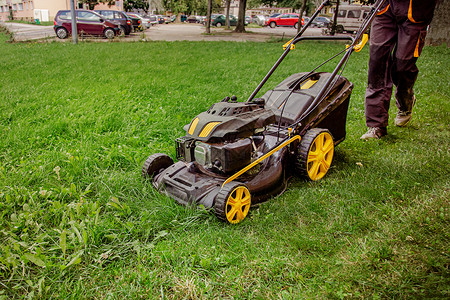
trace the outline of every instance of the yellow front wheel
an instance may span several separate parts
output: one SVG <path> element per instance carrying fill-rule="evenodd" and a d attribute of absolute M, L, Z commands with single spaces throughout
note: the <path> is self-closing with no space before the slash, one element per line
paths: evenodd
<path fill-rule="evenodd" d="M 334 154 L 334 141 L 330 132 L 325 129 L 315 128 L 310 130 L 303 136 L 298 149 L 298 154 L 296 164 L 297 170 L 307 177 L 309 179 L 315 181 L 324 177 L 331 166 Z"/>
<path fill-rule="evenodd" d="M 214 207 L 215 213 L 218 218 L 224 221 L 232 224 L 236 224 L 244 220 L 248 213 L 251 205 L 251 195 L 249 190 L 244 184 L 232 181 L 232 182 L 226 184 L 219 192 L 216 197 Z"/>

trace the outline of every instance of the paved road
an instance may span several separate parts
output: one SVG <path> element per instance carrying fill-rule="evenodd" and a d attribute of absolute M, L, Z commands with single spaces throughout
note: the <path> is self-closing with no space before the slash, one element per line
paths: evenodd
<path fill-rule="evenodd" d="M 197 24 L 161 24 L 150 28 L 144 32 L 146 40 L 163 40 L 170 41 L 181 40 L 198 41 L 202 40 L 207 41 L 266 41 L 274 38 L 275 37 L 293 37 L 296 33 L 296 29 L 288 27 L 284 27 L 270 28 L 266 27 L 260 28 L 246 28 L 247 33 L 241 34 L 234 33 L 233 31 L 222 28 L 211 28 L 212 35 L 206 35 L 204 26 Z M 305 35 L 320 35 L 322 30 L 318 28 L 310 28 L 305 33 Z"/>
<path fill-rule="evenodd" d="M 120 38 L 124 41 L 136 41 L 141 39 L 159 41 L 176 41 L 180 40 L 197 41 L 264 41 L 283 36 L 287 38 L 293 37 L 296 33 L 296 29 L 288 27 L 284 27 L 270 28 L 266 27 L 262 28 L 247 28 L 247 33 L 241 34 L 234 33 L 233 31 L 222 28 L 211 28 L 212 34 L 206 35 L 204 26 L 197 24 L 161 24 L 152 27 L 142 32 L 133 33 L 129 36 Z M 59 40 L 54 34 L 53 26 L 47 26 L 13 23 L 0 23 L 0 25 L 7 27 L 10 32 L 12 32 L 16 41 L 23 41 L 47 39 L 54 40 Z M 309 28 L 304 35 L 321 35 L 321 29 L 319 28 Z M 95 38 L 95 40 L 102 41 L 106 41 L 106 39 Z M 63 41 L 72 41 L 70 38 Z"/>
<path fill-rule="evenodd" d="M 15 23 L 11 23 L 9 22 L 5 23 L 1 22 L 0 25 L 5 26 L 11 32 L 12 32 L 16 41 L 21 41 L 36 40 L 45 39 L 51 37 L 55 37 L 55 33 L 52 26 L 33 25 L 29 24 Z"/>

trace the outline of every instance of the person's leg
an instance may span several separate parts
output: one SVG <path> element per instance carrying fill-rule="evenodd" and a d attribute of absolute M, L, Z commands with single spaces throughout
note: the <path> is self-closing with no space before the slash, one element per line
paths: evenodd
<path fill-rule="evenodd" d="M 375 130 L 369 130 L 369 132 L 361 137 L 362 139 L 377 138 L 387 134 L 386 128 L 388 124 L 388 113 L 393 84 L 391 76 L 392 59 L 392 53 L 397 41 L 397 24 L 392 14 L 389 10 L 383 14 L 376 17 L 372 24 L 370 46 L 370 54 L 368 76 L 368 82 L 365 95 L 365 107 L 366 125 L 370 128 L 380 128 L 374 135 Z"/>
<path fill-rule="evenodd" d="M 415 99 L 413 88 L 419 71 L 416 65 L 417 60 L 420 55 L 424 44 L 426 33 L 426 25 L 420 24 L 416 24 L 406 21 L 399 25 L 398 40 L 397 48 L 395 53 L 393 70 L 392 71 L 392 77 L 396 90 L 395 94 L 398 111 L 395 123 L 398 126 L 406 126 L 411 118 L 411 114 Z"/>

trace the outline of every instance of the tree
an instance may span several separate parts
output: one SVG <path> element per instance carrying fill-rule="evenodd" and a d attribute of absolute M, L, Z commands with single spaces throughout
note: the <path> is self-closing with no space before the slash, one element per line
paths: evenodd
<path fill-rule="evenodd" d="M 211 19 L 211 15 L 212 9 L 213 0 L 208 0 L 207 14 L 206 19 L 206 33 L 209 34 L 210 34 Z"/>
<path fill-rule="evenodd" d="M 93 10 L 95 6 L 101 3 L 108 4 L 110 6 L 114 5 L 116 1 L 114 0 L 81 0 L 82 3 L 88 4 L 90 10 Z"/>
<path fill-rule="evenodd" d="M 307 0 L 302 0 L 302 2 L 303 2 L 301 7 L 300 10 L 297 29 L 297 32 L 300 32 L 302 26 L 302 22 L 303 12 L 304 12 L 306 8 Z"/>
<path fill-rule="evenodd" d="M 235 30 L 235 32 L 240 33 L 244 33 L 245 31 L 245 18 L 246 4 L 247 0 L 240 0 L 239 2 L 239 6 L 238 21 Z"/>
<path fill-rule="evenodd" d="M 447 44 L 448 48 L 450 45 L 450 22 L 448 16 L 448 12 L 450 9 L 450 1 L 441 0 L 437 4 L 434 12 L 434 16 L 432 21 L 430 27 L 427 37 L 426 43 L 433 45 L 439 45 L 443 43 Z"/>
<path fill-rule="evenodd" d="M 334 12 L 332 26 L 330 35 L 335 35 L 337 27 L 337 19 L 339 8 L 339 6 L 340 0 L 337 0 L 336 3 L 335 11 Z"/>
<path fill-rule="evenodd" d="M 226 29 L 230 29 L 230 22 L 229 18 L 230 14 L 230 6 L 231 0 L 226 0 L 225 6 L 226 10 L 225 12 L 226 24 Z"/>
<path fill-rule="evenodd" d="M 124 0 L 123 5 L 124 10 L 126 11 L 130 11 L 134 9 L 142 9 L 146 11 L 148 10 L 149 6 L 149 2 L 146 0 Z"/>

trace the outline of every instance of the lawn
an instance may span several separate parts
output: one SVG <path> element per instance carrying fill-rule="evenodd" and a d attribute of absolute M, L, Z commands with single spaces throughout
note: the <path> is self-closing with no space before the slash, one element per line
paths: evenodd
<path fill-rule="evenodd" d="M 282 52 L 282 43 L 185 42 L 101 43 L 6 43 L 8 36 L 0 33 L 0 100 L 0 299 L 19 298 L 137 298 L 198 299 L 403 298 L 450 298 L 449 250 L 449 162 L 450 50 L 445 47 L 426 47 L 419 62 L 420 73 L 416 87 L 417 102 L 411 124 L 407 129 L 393 126 L 395 106 L 392 102 L 389 136 L 379 141 L 365 142 L 358 140 L 364 132 L 364 94 L 367 75 L 368 49 L 353 55 L 343 74 L 355 84 L 347 120 L 347 139 L 337 147 L 333 167 L 324 179 L 314 183 L 293 177 L 285 193 L 252 209 L 245 222 L 232 226 L 219 221 L 213 213 L 200 208 L 186 208 L 159 194 L 140 175 L 143 162 L 152 153 L 163 152 L 175 157 L 174 139 L 185 134 L 182 129 L 194 116 L 225 96 L 236 95 L 240 101 L 245 100 Z M 297 46 L 267 85 L 267 90 L 294 72 L 307 71 L 345 46 L 338 43 L 310 42 Z"/>

